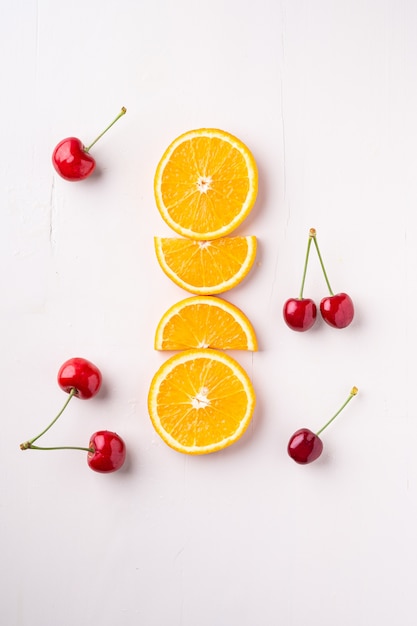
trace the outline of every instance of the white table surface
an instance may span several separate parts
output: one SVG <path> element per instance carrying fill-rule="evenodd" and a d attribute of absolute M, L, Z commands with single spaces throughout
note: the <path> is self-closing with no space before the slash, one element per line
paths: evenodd
<path fill-rule="evenodd" d="M 94 0 L 5 0 L 1 6 L 0 43 L 2 72 L 0 197 L 2 433 L 0 439 L 1 623 L 7 626 L 218 626 L 414 626 L 417 504 L 417 419 L 415 410 L 417 141 L 417 4 L 412 0 L 298 0 L 126 1 Z M 152 176 L 166 146 L 180 133 L 203 126 L 219 127 L 238 136 L 251 148 L 259 167 L 260 185 L 256 207 L 236 233 L 258 236 L 258 259 L 248 279 L 223 296 L 243 309 L 256 326 L 260 352 L 232 354 L 248 371 L 257 393 L 257 408 L 250 428 L 240 442 L 218 454 L 189 458 L 168 448 L 154 431 L 146 410 L 149 381 L 167 355 L 153 351 L 153 333 L 160 316 L 170 305 L 188 295 L 162 274 L 153 251 L 153 236 L 172 234 L 156 211 Z M 55 380 L 59 365 L 72 356 L 84 356 L 99 365 L 105 382 L 101 394 L 89 402 L 74 401 L 44 441 L 84 445 L 93 431 L 104 428 L 120 432 L 129 448 L 126 469 L 107 476 L 90 471 L 82 452 L 21 452 L 18 443 L 36 434 L 55 415 L 65 399 Z M 315 227 L 333 290 L 349 292 L 356 305 L 356 318 L 350 327 L 339 332 L 320 323 L 302 335 L 288 330 L 280 314 L 284 300 L 298 294 L 309 227 Z M 50 156 L 58 140 L 74 134 L 88 144 L 123 107 L 128 113 L 93 149 L 99 173 L 82 183 L 69 183 L 56 176 Z M 302 468 L 285 453 L 288 437 L 300 426 L 318 429 L 340 405 L 354 384 L 360 393 L 323 436 L 325 447 L 321 460 Z M 328 292 L 313 254 L 304 294 L 318 301 Z"/>

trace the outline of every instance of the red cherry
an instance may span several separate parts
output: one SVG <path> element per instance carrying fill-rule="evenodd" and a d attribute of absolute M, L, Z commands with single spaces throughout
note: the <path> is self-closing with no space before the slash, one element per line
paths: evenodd
<path fill-rule="evenodd" d="M 320 305 L 320 312 L 325 322 L 331 326 L 339 329 L 347 327 L 352 322 L 354 315 L 354 306 L 350 297 L 345 293 L 334 294 L 331 288 L 316 237 L 316 233 L 315 229 L 310 229 L 310 234 L 313 239 L 325 279 L 330 295 L 322 299 Z"/>
<path fill-rule="evenodd" d="M 307 464 L 312 462 L 319 458 L 323 450 L 323 443 L 319 436 L 334 420 L 358 392 L 357 388 L 353 387 L 350 392 L 349 396 L 338 410 L 316 434 L 307 428 L 302 428 L 296 431 L 291 437 L 287 447 L 287 451 L 290 457 L 299 464 Z"/>
<path fill-rule="evenodd" d="M 288 444 L 288 454 L 293 460 L 300 464 L 308 464 L 319 458 L 323 450 L 323 442 L 317 435 L 307 428 L 303 428 L 296 431 L 292 436 Z"/>
<path fill-rule="evenodd" d="M 64 363 L 60 368 L 58 372 L 57 379 L 59 385 L 65 392 L 69 393 L 75 389 L 74 395 L 81 399 L 89 399 L 96 395 L 101 387 L 102 379 L 100 370 L 91 362 L 83 358 L 71 358 Z"/>
<path fill-rule="evenodd" d="M 62 178 L 69 181 L 77 181 L 85 179 L 93 173 L 96 165 L 94 158 L 90 156 L 80 139 L 74 137 L 70 137 L 61 141 L 56 147 L 53 152 L 52 161 L 55 169 Z"/>
<path fill-rule="evenodd" d="M 52 159 L 53 166 L 59 175 L 66 180 L 71 181 L 79 181 L 84 179 L 91 175 L 95 169 L 96 163 L 94 159 L 89 153 L 90 150 L 95 144 L 113 125 L 116 121 L 126 113 L 126 108 L 123 107 L 118 115 L 94 141 L 86 148 L 79 138 L 73 137 L 67 138 L 58 143 L 53 152 Z"/>
<path fill-rule="evenodd" d="M 116 471 L 122 467 L 125 461 L 126 455 L 126 449 L 125 444 L 121 437 L 115 433 L 105 430 L 96 432 L 91 436 L 89 444 L 90 451 L 88 452 L 87 459 L 88 464 L 91 469 L 97 472 L 103 473 L 107 473 Z"/>
<path fill-rule="evenodd" d="M 316 320 L 317 314 L 317 308 L 313 300 L 307 298 L 303 298 L 303 294 L 311 244 L 313 236 L 312 230 L 310 230 L 304 265 L 302 280 L 299 297 L 297 298 L 290 298 L 284 303 L 283 310 L 283 317 L 288 327 L 295 331 L 302 332 L 306 331 L 312 327 Z"/>
<path fill-rule="evenodd" d="M 354 306 L 351 297 L 345 293 L 339 293 L 322 299 L 320 305 L 320 312 L 325 322 L 331 326 L 339 329 L 347 327 L 352 322 L 354 315 Z"/>
<path fill-rule="evenodd" d="M 312 327 L 316 320 L 317 312 L 317 307 L 313 300 L 309 299 L 291 298 L 286 301 L 283 308 L 283 313 L 284 319 L 288 327 L 295 331 L 302 332 L 309 330 Z"/>

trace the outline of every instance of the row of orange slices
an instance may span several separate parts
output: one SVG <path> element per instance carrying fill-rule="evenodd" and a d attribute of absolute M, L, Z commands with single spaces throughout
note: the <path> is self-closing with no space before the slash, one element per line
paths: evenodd
<path fill-rule="evenodd" d="M 256 236 L 230 236 L 231 232 L 247 217 L 256 200 L 258 179 L 255 160 L 246 146 L 236 137 L 218 129 L 200 129 L 183 134 L 171 143 L 159 162 L 155 176 L 155 196 L 157 207 L 163 219 L 179 237 L 155 237 L 155 253 L 163 272 L 180 287 L 194 295 L 173 305 L 161 318 L 156 329 L 154 347 L 158 350 L 179 351 L 164 362 L 152 379 L 148 397 L 149 414 L 155 430 L 169 446 L 180 452 L 190 454 L 205 454 L 225 448 L 238 440 L 248 427 L 254 411 L 255 393 L 247 372 L 225 350 L 257 350 L 256 334 L 247 316 L 237 307 L 218 296 L 241 282 L 252 268 L 256 254 Z"/>

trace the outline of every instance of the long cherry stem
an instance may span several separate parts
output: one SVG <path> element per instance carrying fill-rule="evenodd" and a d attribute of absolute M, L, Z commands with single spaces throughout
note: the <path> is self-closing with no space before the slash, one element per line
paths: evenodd
<path fill-rule="evenodd" d="M 52 427 L 62 414 L 73 397 L 77 394 L 77 390 L 73 387 L 70 391 L 69 396 L 63 406 L 59 412 L 49 425 L 40 433 L 36 436 L 29 440 L 19 445 L 22 450 L 30 448 L 36 449 L 31 445 L 41 437 Z"/>
<path fill-rule="evenodd" d="M 113 125 L 126 113 L 127 109 L 123 106 L 122 108 L 118 115 L 117 116 L 105 129 L 89 146 L 84 148 L 84 152 L 88 153 L 90 150 L 96 143 Z"/>
<path fill-rule="evenodd" d="M 304 287 L 305 283 L 310 250 L 311 246 L 311 241 L 313 237 L 313 236 L 310 229 L 310 233 L 308 241 L 305 259 L 301 286 L 299 295 L 299 299 L 302 300 L 303 298 Z"/>
<path fill-rule="evenodd" d="M 62 450 L 66 449 L 71 450 L 79 450 L 89 452 L 94 452 L 93 448 L 82 447 L 76 446 L 61 446 L 45 447 L 35 446 L 28 442 L 29 444 L 28 448 L 36 450 Z"/>
<path fill-rule="evenodd" d="M 325 268 L 320 251 L 317 241 L 316 235 L 316 231 L 313 227 L 310 230 L 310 236 L 314 241 L 314 242 L 319 259 L 324 276 L 330 295 L 333 296 L 334 294 L 331 288 L 327 274 Z"/>
<path fill-rule="evenodd" d="M 339 409 L 331 418 L 320 430 L 316 432 L 316 435 L 319 436 L 333 421 L 341 412 L 352 399 L 353 397 L 357 395 L 358 391 L 358 387 L 353 387 L 350 392 L 349 396 L 343 404 Z"/>

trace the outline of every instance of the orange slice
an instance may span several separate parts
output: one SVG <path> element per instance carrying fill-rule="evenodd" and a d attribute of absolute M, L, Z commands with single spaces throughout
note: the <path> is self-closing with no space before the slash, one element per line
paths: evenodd
<path fill-rule="evenodd" d="M 195 296 L 183 300 L 170 307 L 162 317 L 156 329 L 154 345 L 156 350 L 181 350 L 195 348 L 204 348 L 257 351 L 257 339 L 252 325 L 249 320 L 239 308 L 220 298 L 213 296 Z"/>
<path fill-rule="evenodd" d="M 156 373 L 151 382 L 148 398 L 148 405 L 150 417 L 155 429 L 167 445 L 180 452 L 194 455 L 211 453 L 222 449 L 234 443 L 243 435 L 251 420 L 255 405 L 255 393 L 249 377 L 241 366 L 226 353 L 208 349 L 182 351 L 167 360 Z"/>
<path fill-rule="evenodd" d="M 225 236 L 231 232 L 247 217 L 253 206 L 257 196 L 258 178 L 256 163 L 250 151 L 239 139 L 224 131 L 210 128 L 205 128 L 187 132 L 173 141 L 163 155 L 156 169 L 154 188 L 156 203 L 162 217 L 165 221 L 177 234 L 199 240 L 207 240 Z"/>
<path fill-rule="evenodd" d="M 218 294 L 228 290 L 240 283 L 246 276 L 254 263 L 256 252 L 256 236 L 247 236 L 245 237 L 225 237 L 210 241 L 196 241 L 184 238 L 154 238 L 156 255 L 159 263 L 164 273 L 179 286 L 193 294 L 202 295 L 209 295 Z"/>

